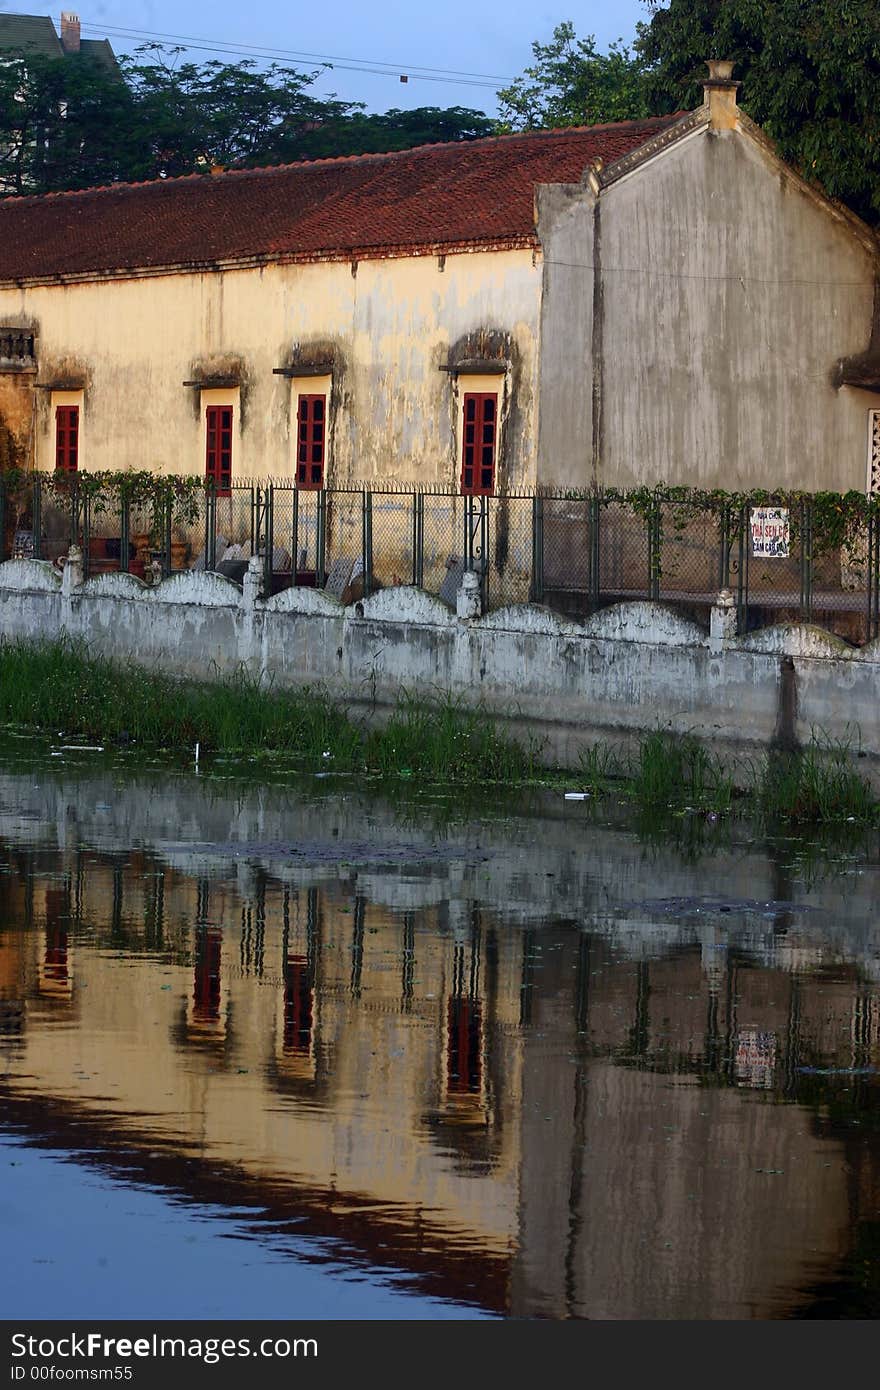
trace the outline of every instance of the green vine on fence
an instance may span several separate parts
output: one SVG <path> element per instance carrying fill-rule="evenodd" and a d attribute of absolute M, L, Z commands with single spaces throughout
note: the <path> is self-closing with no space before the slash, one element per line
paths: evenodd
<path fill-rule="evenodd" d="M 111 509 L 127 503 L 129 507 L 141 506 L 149 511 L 151 535 L 158 538 L 169 515 L 174 526 L 195 526 L 201 514 L 201 503 L 211 482 L 199 476 L 161 475 L 147 470 L 57 471 L 53 474 L 21 469 L 9 469 L 2 472 L 2 481 L 7 497 L 17 499 L 20 506 L 27 506 L 37 480 L 43 493 L 63 506 L 82 508 L 87 505 L 91 516 L 101 516 Z"/>
<path fill-rule="evenodd" d="M 814 559 L 837 550 L 855 554 L 862 549 L 870 520 L 880 521 L 880 498 L 853 489 L 846 492 L 763 489 L 731 491 L 659 484 L 653 487 L 643 485 L 632 489 L 607 488 L 564 492 L 565 499 L 582 500 L 597 496 L 602 508 L 616 505 L 629 509 L 649 526 L 663 521 L 669 509 L 674 530 L 683 531 L 690 522 L 710 514 L 724 520 L 729 540 L 737 539 L 742 527 L 748 527 L 750 509 L 758 507 L 777 506 L 788 510 L 791 537 L 796 542 L 800 538 L 804 516 L 809 515 Z"/>
<path fill-rule="evenodd" d="M 788 509 L 791 540 L 798 543 L 808 522 L 811 559 L 836 552 L 854 557 L 863 554 L 869 523 L 880 528 L 880 498 L 854 490 L 843 492 L 758 488 L 740 491 L 660 484 L 630 488 L 538 489 L 538 495 L 573 501 L 594 501 L 602 508 L 623 507 L 642 520 L 649 532 L 653 553 L 652 563 L 659 577 L 660 549 L 664 530 L 683 532 L 691 522 L 715 516 L 726 544 L 732 544 L 749 525 L 749 511 L 755 507 L 777 506 Z M 26 508 L 36 480 L 47 495 L 79 507 L 87 503 L 93 516 L 124 503 L 149 509 L 152 532 L 159 533 L 170 515 L 172 524 L 183 527 L 196 525 L 201 515 L 204 495 L 214 485 L 202 476 L 154 473 L 148 469 L 42 473 L 16 467 L 0 468 L 0 481 L 5 497 Z"/>

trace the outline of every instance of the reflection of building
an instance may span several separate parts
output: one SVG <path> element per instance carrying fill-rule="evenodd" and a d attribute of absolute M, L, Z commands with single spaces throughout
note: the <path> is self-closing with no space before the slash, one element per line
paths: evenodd
<path fill-rule="evenodd" d="M 39 1002 L 47 969 L 69 972 L 71 941 L 76 945 L 78 1020 L 65 1011 L 65 1048 L 51 1027 L 56 1008 L 32 1008 L 26 1035 L 4 1054 L 8 1112 L 50 1099 L 53 1109 L 75 1105 L 90 1144 L 183 1161 L 166 1179 L 204 1194 L 222 1171 L 229 1187 L 224 1200 L 245 1199 L 304 1229 L 345 1236 L 369 1261 L 418 1273 L 441 1270 L 444 1293 L 518 1313 L 622 1317 L 768 1315 L 796 1305 L 817 1271 L 831 1271 L 880 1186 L 880 1158 L 869 1135 L 859 1156 L 857 1184 L 826 1112 L 829 1092 L 838 1104 L 856 1103 L 855 1089 L 812 1074 L 824 1068 L 859 1068 L 868 1105 L 880 1061 L 877 994 L 856 961 L 818 955 L 792 972 L 745 949 L 714 950 L 707 974 L 701 942 L 666 941 L 616 920 L 615 935 L 549 914 L 528 931 L 486 906 L 439 886 L 434 901 L 416 908 L 402 905 L 423 882 L 370 868 L 370 893 L 348 870 L 317 887 L 314 864 L 287 860 L 281 878 L 251 865 L 236 883 L 94 856 L 83 866 L 78 901 L 32 877 L 28 891 L 4 884 L 0 986 Z M 804 949 L 794 920 L 787 927 L 793 951 Z M 204 1037 L 222 1042 L 222 1067 L 216 1048 L 191 1046 Z"/>
<path fill-rule="evenodd" d="M 197 933 L 192 1011 L 193 1023 L 210 1025 L 220 1022 L 222 985 L 221 977 L 222 933 L 220 927 L 201 927 Z"/>
<path fill-rule="evenodd" d="M 45 897 L 45 943 L 39 973 L 39 989 L 42 997 L 69 1000 L 73 992 L 71 945 L 69 938 L 70 916 L 70 891 L 67 887 L 60 889 L 47 889 Z"/>
<path fill-rule="evenodd" d="M 469 945 L 456 941 L 453 948 L 452 986 L 446 1007 L 446 1080 L 444 1118 L 451 1123 L 484 1125 L 487 1121 L 485 1101 L 484 1034 L 483 1004 L 480 994 L 479 966 L 481 941 L 479 928 L 475 926 Z"/>

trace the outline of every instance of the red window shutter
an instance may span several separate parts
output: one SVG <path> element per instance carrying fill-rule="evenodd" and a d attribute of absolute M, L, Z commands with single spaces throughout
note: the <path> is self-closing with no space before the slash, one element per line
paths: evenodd
<path fill-rule="evenodd" d="M 321 489 L 324 485 L 324 477 L 326 450 L 326 395 L 300 395 L 298 399 L 296 480 L 298 487 L 306 489 Z"/>
<path fill-rule="evenodd" d="M 461 483 L 461 493 L 467 495 L 490 495 L 494 493 L 497 437 L 497 408 L 498 398 L 496 393 L 465 393 L 463 400 L 463 437 Z"/>
<path fill-rule="evenodd" d="M 55 419 L 55 464 L 56 470 L 67 472 L 75 472 L 78 468 L 79 406 L 56 406 Z"/>
<path fill-rule="evenodd" d="M 214 483 L 218 495 L 229 495 L 231 489 L 232 467 L 232 440 L 233 410 L 232 406 L 209 406 L 206 410 L 206 477 Z"/>

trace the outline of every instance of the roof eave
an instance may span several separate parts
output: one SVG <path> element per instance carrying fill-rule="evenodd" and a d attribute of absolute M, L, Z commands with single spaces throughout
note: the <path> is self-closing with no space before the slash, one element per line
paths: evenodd
<path fill-rule="evenodd" d="M 516 250 L 539 250 L 540 246 L 535 234 L 519 234 L 506 237 L 376 247 L 342 248 L 304 252 L 270 252 L 209 260 L 175 262 L 149 266 L 133 266 L 86 270 L 0 279 L 0 289 L 23 288 L 52 285 L 72 285 L 188 274 L 194 275 L 211 274 L 274 265 L 328 263 L 354 264 L 367 261 Z"/>

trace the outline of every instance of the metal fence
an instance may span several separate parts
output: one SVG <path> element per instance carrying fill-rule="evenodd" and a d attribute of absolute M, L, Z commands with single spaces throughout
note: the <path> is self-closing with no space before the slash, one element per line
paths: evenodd
<path fill-rule="evenodd" d="M 635 501 L 598 491 L 582 496 L 542 493 L 471 497 L 437 489 L 396 487 L 307 491 L 290 484 L 235 485 L 225 494 L 201 489 L 187 508 L 127 501 L 119 489 L 85 490 L 73 478 L 60 490 L 49 476 L 33 475 L 25 485 L 9 486 L 0 474 L 0 559 L 21 555 L 57 562 L 74 542 L 82 547 L 87 574 L 123 570 L 150 581 L 182 569 L 208 569 L 240 583 L 252 554 L 262 557 L 266 593 L 297 585 L 322 588 L 347 602 L 392 585 L 414 584 L 452 603 L 466 568 L 479 573 L 485 608 L 536 601 L 570 616 L 585 616 L 616 602 L 643 599 L 664 603 L 705 624 L 719 589 L 729 588 L 736 604 L 739 632 L 786 620 L 813 621 L 856 645 L 880 636 L 880 521 L 871 509 L 843 544 L 832 547 L 815 534 L 813 504 L 807 498 L 785 513 L 785 542 L 775 554 L 761 553 L 753 538 L 754 512 L 719 499 Z"/>

